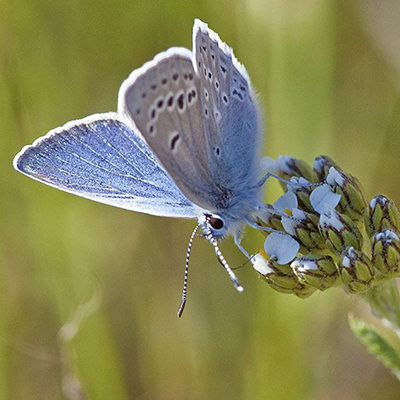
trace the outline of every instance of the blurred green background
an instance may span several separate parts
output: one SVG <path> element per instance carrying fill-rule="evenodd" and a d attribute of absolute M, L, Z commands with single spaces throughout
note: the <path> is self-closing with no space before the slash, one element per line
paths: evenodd
<path fill-rule="evenodd" d="M 27 178 L 12 169 L 12 159 L 22 146 L 65 122 L 98 112 L 115 110 L 119 86 L 131 71 L 172 45 L 190 47 L 193 18 L 200 17 L 229 44 L 246 67 L 263 102 L 267 128 L 265 154 L 275 157 L 283 153 L 310 161 L 324 153 L 362 181 L 369 198 L 382 191 L 400 205 L 400 5 L 398 1 L 273 0 L 221 1 L 213 0 L 143 1 L 69 0 L 0 0 L 0 177 L 1 181 L 0 208 L 0 399 L 85 399 L 255 399 L 400 399 L 400 383 L 362 348 L 347 327 L 347 313 L 369 314 L 367 307 L 338 289 L 316 294 L 305 301 L 272 291 L 248 265 L 237 272 L 246 292 L 239 295 L 218 263 L 209 244 L 197 238 L 193 246 L 188 303 L 183 320 L 175 315 L 180 300 L 186 246 L 195 222 L 152 217 L 99 204 L 58 191 Z M 233 266 L 244 261 L 230 239 L 222 244 L 224 254 Z M 248 231 L 247 245 L 254 251 L 263 243 L 260 234 Z M 266 200 L 272 202 L 280 193 L 276 184 L 270 182 Z"/>

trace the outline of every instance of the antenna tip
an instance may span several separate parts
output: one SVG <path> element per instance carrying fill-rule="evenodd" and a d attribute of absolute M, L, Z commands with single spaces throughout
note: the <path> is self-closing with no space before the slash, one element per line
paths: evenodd
<path fill-rule="evenodd" d="M 177 315 L 180 319 L 181 318 L 184 310 L 185 309 L 186 301 L 186 297 L 185 297 L 183 298 L 182 299 L 182 300 L 178 310 Z"/>

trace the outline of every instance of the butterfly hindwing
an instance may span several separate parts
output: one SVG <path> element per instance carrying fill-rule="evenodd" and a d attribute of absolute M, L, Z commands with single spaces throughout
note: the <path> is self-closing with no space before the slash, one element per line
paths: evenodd
<path fill-rule="evenodd" d="M 207 25 L 196 19 L 193 32 L 193 50 L 200 83 L 201 100 L 203 108 L 204 133 L 206 137 L 208 156 L 211 172 L 215 181 L 228 189 L 239 191 L 254 183 L 258 178 L 258 171 L 257 166 L 261 144 L 261 133 L 262 129 L 258 104 L 246 70 L 236 59 L 231 48 L 221 41 L 216 33 L 209 29 Z"/>

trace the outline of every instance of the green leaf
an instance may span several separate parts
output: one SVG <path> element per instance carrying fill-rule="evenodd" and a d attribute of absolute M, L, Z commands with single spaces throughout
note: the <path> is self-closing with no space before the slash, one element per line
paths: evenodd
<path fill-rule="evenodd" d="M 369 353 L 373 355 L 400 380 L 400 356 L 390 343 L 385 339 L 374 329 L 368 324 L 361 320 L 349 315 L 349 324 L 351 329 L 355 335 L 366 348 Z"/>

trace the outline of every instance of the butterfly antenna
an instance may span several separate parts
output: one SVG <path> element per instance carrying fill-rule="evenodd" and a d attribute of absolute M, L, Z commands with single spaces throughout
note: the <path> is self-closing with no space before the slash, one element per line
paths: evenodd
<path fill-rule="evenodd" d="M 229 275 L 230 278 L 232 282 L 235 287 L 239 292 L 243 292 L 244 290 L 242 286 L 240 284 L 236 276 L 226 260 L 225 259 L 222 254 L 215 238 L 212 234 L 210 228 L 208 227 L 208 232 L 205 233 L 205 237 L 209 240 L 214 247 L 215 253 L 220 263 L 225 269 Z M 207 224 L 208 226 L 208 221 L 207 220 Z"/>
<path fill-rule="evenodd" d="M 185 266 L 184 280 L 182 294 L 181 301 L 177 314 L 178 317 L 181 317 L 183 313 L 186 304 L 187 296 L 188 275 L 189 267 L 189 260 L 191 251 L 192 243 L 199 227 L 201 227 L 199 223 L 195 228 L 190 238 L 188 246 L 187 251 Z"/>

